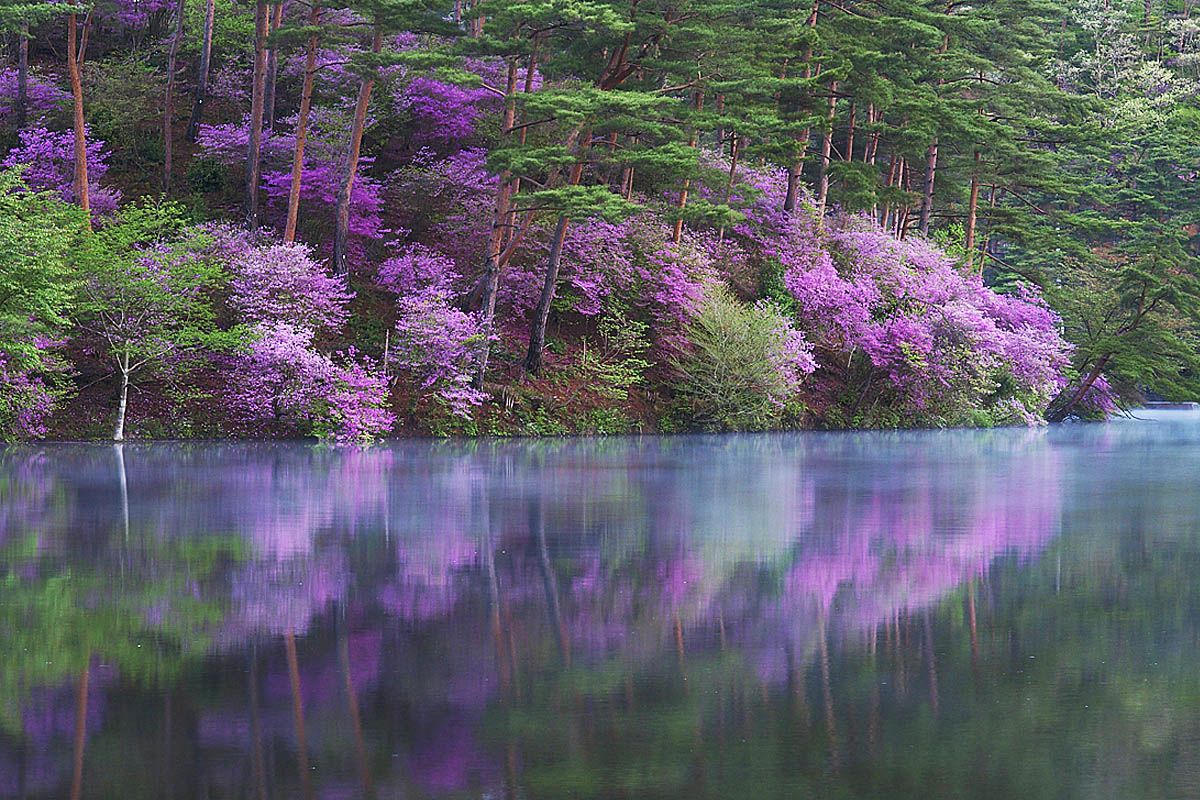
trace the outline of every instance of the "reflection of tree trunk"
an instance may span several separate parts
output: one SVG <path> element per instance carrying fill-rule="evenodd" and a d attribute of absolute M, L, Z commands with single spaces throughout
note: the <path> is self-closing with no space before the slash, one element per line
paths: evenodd
<path fill-rule="evenodd" d="M 291 689 L 293 718 L 296 735 L 298 772 L 303 799 L 311 800 L 312 794 L 309 773 L 309 763 L 306 738 L 301 684 L 294 632 L 289 628 L 285 635 L 285 645 Z"/>
<path fill-rule="evenodd" d="M 163 691 L 163 746 L 164 750 L 163 767 L 163 783 L 166 798 L 173 797 L 173 769 L 172 734 L 173 730 L 172 717 L 172 691 Z"/>
<path fill-rule="evenodd" d="M 877 650 L 878 628 L 874 627 L 871 635 L 870 662 L 872 682 L 869 698 L 868 727 L 868 750 L 872 757 L 877 756 L 881 730 L 881 701 L 879 688 L 880 684 L 877 668 Z"/>
<path fill-rule="evenodd" d="M 558 589 L 549 554 L 545 533 L 544 509 L 540 501 L 534 500 L 531 504 L 530 515 L 539 555 L 539 566 L 542 578 L 548 613 L 556 644 L 564 665 L 569 665 L 571 661 L 570 648 L 562 616 Z"/>
<path fill-rule="evenodd" d="M 829 742 L 829 752 L 830 766 L 833 771 L 837 771 L 839 767 L 839 751 L 837 739 L 836 721 L 834 715 L 834 702 L 832 693 L 829 655 L 826 628 L 826 611 L 821 609 L 818 625 L 819 645 L 819 656 L 826 729 Z"/>
<path fill-rule="evenodd" d="M 365 799 L 374 797 L 373 783 L 371 777 L 362 727 L 357 694 L 350 668 L 349 650 L 345 632 L 342 631 L 339 644 L 339 654 L 343 675 L 349 713 L 355 738 L 356 756 Z"/>
<path fill-rule="evenodd" d="M 683 683 L 683 687 L 686 695 L 688 689 L 686 652 L 682 621 L 678 611 L 674 618 L 674 626 L 673 630 L 679 670 Z"/>
<path fill-rule="evenodd" d="M 968 612 L 968 619 L 970 635 L 971 664 L 973 673 L 978 677 L 979 665 L 979 652 L 975 595 L 975 583 L 973 578 L 968 586 L 967 596 Z"/>
<path fill-rule="evenodd" d="M 90 652 L 86 658 L 84 667 L 78 678 L 76 712 L 74 735 L 73 766 L 73 775 L 70 796 L 71 800 L 78 800 L 82 797 L 84 756 L 85 752 L 90 670 Z"/>
<path fill-rule="evenodd" d="M 515 742 L 511 739 L 508 740 L 506 747 L 504 791 L 506 800 L 515 800 L 520 796 L 517 775 L 518 771 L 517 764 L 517 751 Z"/>
<path fill-rule="evenodd" d="M 29 749 L 27 737 L 23 733 L 19 743 L 17 757 L 18 761 L 17 770 L 17 791 L 19 800 L 27 800 L 28 751 Z"/>
<path fill-rule="evenodd" d="M 252 649 L 250 657 L 249 686 L 250 719 L 251 725 L 252 772 L 258 800 L 267 800 L 268 795 L 265 763 L 263 753 L 263 740 L 259 708 L 258 687 L 257 653 Z"/>
<path fill-rule="evenodd" d="M 508 667 L 508 655 L 506 651 L 501 609 L 501 604 L 497 573 L 495 565 L 495 548 L 490 529 L 485 533 L 483 558 L 488 581 L 489 599 L 489 621 L 492 633 L 498 676 L 502 689 L 507 690 L 510 685 L 510 673 Z M 489 522 L 485 519 L 485 526 Z"/>
<path fill-rule="evenodd" d="M 115 452 L 117 464 L 117 473 L 120 495 L 123 532 L 125 542 L 129 543 L 130 531 L 129 500 L 127 474 L 123 448 L 123 444 L 118 443 L 113 446 Z"/>
<path fill-rule="evenodd" d="M 936 659 L 932 627 L 928 610 L 923 613 L 923 623 L 925 639 L 925 646 L 927 661 L 927 674 L 929 686 L 931 711 L 936 718 L 938 714 L 940 705 L 939 698 Z"/>

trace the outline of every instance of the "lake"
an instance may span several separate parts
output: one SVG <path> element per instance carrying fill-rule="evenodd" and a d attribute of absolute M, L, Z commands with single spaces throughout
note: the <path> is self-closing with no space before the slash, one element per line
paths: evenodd
<path fill-rule="evenodd" d="M 460 443 L 408 441 L 355 452 L 296 444 L 53 444 L 0 448 L 0 796 L 36 798 L 949 798 L 1170 798 L 1200 796 L 1200 413 L 1157 411 L 1106 424 L 981 431 L 823 433 Z"/>

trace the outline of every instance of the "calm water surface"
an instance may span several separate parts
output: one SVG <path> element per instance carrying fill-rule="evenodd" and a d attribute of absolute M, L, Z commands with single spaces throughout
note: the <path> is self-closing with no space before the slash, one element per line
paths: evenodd
<path fill-rule="evenodd" d="M 460 444 L 412 441 L 354 453 L 287 444 L 51 445 L 0 450 L 0 796 L 39 798 L 616 798 L 1183 798 L 1200 793 L 1200 415 L 1161 412 L 1141 421 L 1028 430 L 697 437 Z"/>

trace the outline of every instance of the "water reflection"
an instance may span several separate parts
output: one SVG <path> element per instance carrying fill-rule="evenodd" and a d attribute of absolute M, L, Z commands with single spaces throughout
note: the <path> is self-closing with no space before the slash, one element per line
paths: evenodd
<path fill-rule="evenodd" d="M 1200 643 L 1197 527 L 1200 424 L 1164 420 L 1051 430 L 624 439 L 583 442 L 406 443 L 354 453 L 290 445 L 74 445 L 0 449 L 0 795 L 17 797 L 607 797 L 932 796 L 1115 797 L 1187 795 L 1200 788 L 1200 684 L 1190 667 Z"/>

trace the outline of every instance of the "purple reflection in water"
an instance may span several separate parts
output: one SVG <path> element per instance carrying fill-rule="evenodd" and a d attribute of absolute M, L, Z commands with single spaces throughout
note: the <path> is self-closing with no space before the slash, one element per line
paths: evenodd
<path fill-rule="evenodd" d="M 111 448 L 79 445 L 5 451 L 0 470 L 19 485 L 13 505 L 0 513 L 6 543 L 34 536 L 39 546 L 8 556 L 9 592 L 42 592 L 52 580 L 89 581 L 88 606 L 73 608 L 70 620 L 109 626 L 92 644 L 120 678 L 92 685 L 88 738 L 127 748 L 158 737 L 146 758 L 188 759 L 188 780 L 173 783 L 181 797 L 218 784 L 237 796 L 302 796 L 304 773 L 314 797 L 363 796 L 366 788 L 417 789 L 428 795 L 511 787 L 534 757 L 511 744 L 539 708 L 560 722 L 610 713 L 614 696 L 634 705 L 647 680 L 719 652 L 736 657 L 748 680 L 779 686 L 813 664 L 821 647 L 850 647 L 897 618 L 930 610 L 1005 558 L 1028 564 L 1060 533 L 1067 475 L 1078 455 L 1048 431 L 702 437 L 566 442 L 449 444 L 408 442 L 357 452 L 292 445 L 125 445 L 123 489 Z M 40 793 L 55 794 L 69 778 L 70 727 L 38 699 L 70 688 L 39 685 L 33 671 L 0 699 L 28 722 L 0 743 L 0 776 L 8 786 L 20 739 L 38 756 Z M 594 746 L 586 725 L 566 740 L 548 732 L 542 761 Z M 49 631 L 63 610 L 36 605 Z M 290 632 L 298 643 L 294 669 L 282 640 Z M 38 735 L 33 721 L 57 735 Z"/>

